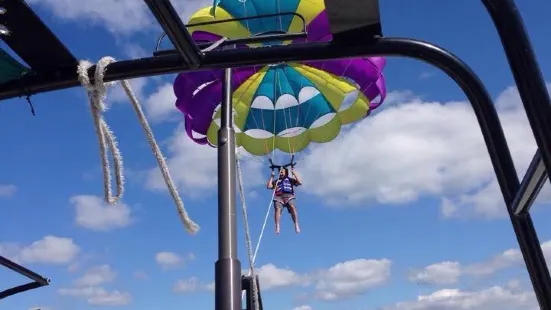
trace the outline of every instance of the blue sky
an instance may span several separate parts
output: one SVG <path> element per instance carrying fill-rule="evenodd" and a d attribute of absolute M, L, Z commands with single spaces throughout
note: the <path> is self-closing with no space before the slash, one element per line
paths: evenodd
<path fill-rule="evenodd" d="M 385 70 L 390 95 L 385 106 L 372 117 L 347 130 L 329 145 L 314 145 L 298 157 L 305 185 L 297 195 L 302 234 L 293 233 L 290 219 L 284 214 L 281 235 L 275 236 L 271 217 L 257 259 L 265 306 L 274 309 L 436 309 L 459 309 L 468 302 L 478 309 L 533 309 L 534 302 L 526 272 L 522 268 L 516 241 L 498 193 L 486 151 L 471 110 L 459 88 L 438 70 L 414 60 L 391 58 Z M 51 310 L 104 308 L 170 309 L 214 307 L 212 284 L 216 257 L 216 152 L 208 147 L 195 145 L 185 136 L 170 87 L 175 75 L 131 81 L 146 110 L 191 217 L 202 226 L 199 234 L 191 237 L 183 229 L 170 198 L 155 172 L 156 163 L 133 111 L 119 89 L 111 92 L 106 118 L 115 133 L 123 153 L 127 179 L 124 203 L 112 207 L 101 203 L 102 183 L 97 144 L 84 90 L 77 88 L 34 96 L 33 100 L 37 114 L 33 118 L 24 99 L 13 99 L 0 104 L 0 127 L 5 151 L 1 153 L 0 196 L 4 216 L 0 217 L 0 252 L 52 279 L 52 285 L 3 300 L 6 309 L 30 309 L 37 306 Z M 520 172 L 527 167 L 535 147 L 496 33 L 481 3 L 417 1 L 415 6 L 396 0 L 381 1 L 384 34 L 428 40 L 453 51 L 476 71 L 494 98 Z M 140 1 L 111 1 L 33 0 L 27 1 L 78 57 L 94 62 L 107 55 L 122 59 L 150 54 L 160 31 Z M 537 0 L 518 2 L 545 78 L 551 74 L 548 12 L 551 8 L 549 1 Z M 256 243 L 271 193 L 261 187 L 270 170 L 245 159 L 244 172 L 252 234 Z M 548 226 L 550 193 L 547 188 L 532 213 L 542 243 L 551 239 Z M 209 1 L 174 1 L 185 18 Z M 25 280 L 0 269 L 1 289 Z M 240 256 L 244 269 L 247 265 L 243 228 L 240 220 Z"/>

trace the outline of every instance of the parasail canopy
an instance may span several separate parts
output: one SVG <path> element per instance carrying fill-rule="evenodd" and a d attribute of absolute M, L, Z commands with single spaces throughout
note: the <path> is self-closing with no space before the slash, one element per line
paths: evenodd
<path fill-rule="evenodd" d="M 342 125 L 353 123 L 362 119 L 383 102 L 386 95 L 385 81 L 382 73 L 386 60 L 381 57 L 344 59 L 298 63 L 286 63 L 233 69 L 231 85 L 233 91 L 232 102 L 237 145 L 242 147 L 251 154 L 264 155 L 277 149 L 289 153 L 299 152 L 308 146 L 310 142 L 322 143 L 331 141 L 338 136 Z M 296 33 L 307 30 L 307 37 L 285 42 L 270 42 L 262 44 L 298 44 L 310 42 L 332 40 L 323 0 L 219 0 L 212 6 L 201 9 L 191 16 L 189 24 L 199 24 L 189 28 L 194 40 L 214 42 L 224 37 L 234 39 L 273 33 Z M 174 81 L 174 90 L 177 98 L 176 105 L 185 115 L 185 126 L 188 136 L 197 143 L 215 146 L 220 122 L 220 105 L 222 98 L 222 70 L 181 73 Z"/>

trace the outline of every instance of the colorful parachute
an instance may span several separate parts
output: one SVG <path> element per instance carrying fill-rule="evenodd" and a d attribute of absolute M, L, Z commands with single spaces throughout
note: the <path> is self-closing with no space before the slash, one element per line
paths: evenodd
<path fill-rule="evenodd" d="M 277 149 L 290 154 L 305 149 L 311 141 L 320 143 L 332 141 L 339 133 L 341 126 L 360 120 L 382 103 L 386 95 L 385 81 L 382 72 L 385 62 L 383 57 L 364 58 L 280 64 L 233 69 L 232 88 L 233 92 L 234 124 L 236 131 L 236 143 L 253 155 L 265 155 Z M 266 18 L 249 19 L 189 27 L 194 40 L 214 42 L 222 38 L 245 38 L 261 34 L 278 32 L 297 33 L 302 31 L 304 23 L 300 17 L 304 18 L 308 35 L 307 41 L 330 41 L 331 37 L 323 0 L 217 0 L 214 6 L 199 10 L 190 19 L 189 24 L 209 22 L 285 12 L 293 12 L 298 15 L 284 15 Z M 222 99 L 222 70 L 181 73 L 174 81 L 174 90 L 177 98 L 176 105 L 185 115 L 185 126 L 188 136 L 197 143 L 216 145 L 220 119 L 220 103 Z M 277 44 L 293 44 L 306 41 L 298 38 L 292 42 L 285 42 Z"/>

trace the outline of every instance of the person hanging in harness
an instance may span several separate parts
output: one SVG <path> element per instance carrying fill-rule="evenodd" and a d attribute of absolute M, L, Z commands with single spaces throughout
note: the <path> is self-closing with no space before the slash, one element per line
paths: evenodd
<path fill-rule="evenodd" d="M 275 209 L 274 212 L 276 234 L 280 234 L 280 220 L 282 209 L 286 207 L 293 220 L 296 233 L 300 233 L 300 229 L 298 221 L 298 217 L 296 208 L 295 199 L 294 187 L 302 184 L 299 176 L 293 168 L 291 168 L 291 176 L 288 169 L 283 167 L 279 169 L 279 176 L 277 180 L 273 180 L 275 175 L 273 170 L 267 184 L 267 188 L 273 190 L 275 187 L 274 200 L 274 205 Z"/>

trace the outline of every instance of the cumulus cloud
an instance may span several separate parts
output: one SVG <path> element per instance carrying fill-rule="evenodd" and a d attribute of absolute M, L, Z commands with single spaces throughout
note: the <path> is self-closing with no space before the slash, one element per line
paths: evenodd
<path fill-rule="evenodd" d="M 209 193 L 213 193 L 217 185 L 217 153 L 216 149 L 205 145 L 199 145 L 189 139 L 185 131 L 183 123 L 181 123 L 174 132 L 173 136 L 168 141 L 168 158 L 167 162 L 173 179 L 179 188 L 188 195 L 197 197 Z M 262 164 L 254 160 L 259 158 L 246 156 L 241 156 L 243 174 L 247 176 L 245 186 L 248 188 L 260 184 L 265 181 L 262 174 Z M 149 170 L 146 185 L 147 188 L 155 191 L 166 191 L 166 186 L 157 167 Z M 240 150 L 242 155 L 245 151 Z"/>
<path fill-rule="evenodd" d="M 116 274 L 109 265 L 102 265 L 90 269 L 81 277 L 75 281 L 75 286 L 82 287 L 93 286 L 97 286 L 106 283 L 114 281 L 117 275 Z"/>
<path fill-rule="evenodd" d="M 183 294 L 196 292 L 200 290 L 210 290 L 210 286 L 211 285 L 200 282 L 200 280 L 196 277 L 192 277 L 185 279 L 181 279 L 176 282 L 173 287 L 174 292 Z"/>
<path fill-rule="evenodd" d="M 125 305 L 131 302 L 131 295 L 126 292 L 121 292 L 117 290 L 109 291 L 101 286 L 113 282 L 117 276 L 115 271 L 108 265 L 105 264 L 88 269 L 80 278 L 75 281 L 73 286 L 68 288 L 61 288 L 57 291 L 59 295 L 73 297 L 85 300 L 89 305 L 104 306 L 116 306 Z"/>
<path fill-rule="evenodd" d="M 308 296 L 312 298 L 327 301 L 334 301 L 353 297 L 364 294 L 371 289 L 382 285 L 386 283 L 390 276 L 391 261 L 387 259 L 358 259 L 341 262 L 336 264 L 327 269 L 315 270 L 305 273 L 300 273 L 288 268 L 282 268 L 272 264 L 266 264 L 256 269 L 259 278 L 262 291 L 274 290 L 288 287 L 299 286 L 309 288 L 313 291 Z M 201 283 L 196 277 L 176 282 L 175 291 L 184 292 L 194 292 L 200 289 L 205 290 L 210 290 L 214 288 L 214 283 L 208 284 Z"/>
<path fill-rule="evenodd" d="M 128 34 L 139 31 L 150 29 L 153 25 L 151 16 L 147 10 L 147 6 L 142 1 L 124 0 L 120 1 L 102 0 L 81 1 L 65 0 L 28 0 L 29 5 L 45 7 L 50 10 L 57 17 L 64 20 L 101 26 L 113 33 L 122 34 Z"/>
<path fill-rule="evenodd" d="M 127 0 L 111 1 L 113 0 L 96 0 L 84 1 L 62 0 L 26 0 L 30 5 L 43 7 L 53 12 L 55 16 L 63 20 L 85 24 L 90 24 L 102 27 L 114 34 L 121 35 L 127 35 L 139 32 L 155 30 L 159 29 L 159 27 L 143 1 Z M 212 4 L 212 2 L 207 0 L 176 0 L 172 2 L 185 23 L 193 12 L 207 5 Z"/>
<path fill-rule="evenodd" d="M 402 204 L 414 201 L 424 196 L 439 198 L 444 197 L 442 201 L 442 214 L 447 217 L 471 215 L 493 217 L 506 215 L 493 170 L 476 118 L 470 105 L 465 102 L 427 102 L 404 95 L 406 101 L 389 106 L 354 126 L 331 143 L 315 145 L 302 158 L 300 171 L 304 181 L 303 190 L 323 198 L 332 197 L 330 202 L 337 205 L 366 205 L 378 203 Z M 518 170 L 525 171 L 532 157 L 536 147 L 516 90 L 510 87 L 497 98 L 496 106 Z M 316 180 L 338 179 L 339 182 L 316 182 Z"/>
<path fill-rule="evenodd" d="M 322 272 L 317 280 L 316 289 L 316 297 L 322 300 L 331 301 L 347 298 L 364 294 L 371 289 L 383 285 L 389 279 L 391 270 L 391 261 L 387 259 L 376 260 L 374 259 L 357 259 L 336 264 L 326 271 Z"/>
<path fill-rule="evenodd" d="M 88 286 L 84 287 L 62 288 L 58 290 L 58 293 L 63 296 L 68 296 L 77 298 L 85 300 L 88 304 L 92 305 L 101 306 L 117 306 L 129 304 L 131 301 L 131 295 L 126 292 L 121 292 L 117 290 L 109 291 L 101 287 Z"/>
<path fill-rule="evenodd" d="M 71 238 L 60 237 L 49 235 L 42 239 L 34 242 L 29 245 L 24 246 L 14 243 L 0 243 L 0 255 L 4 256 L 16 262 L 23 263 L 57 264 L 58 265 L 69 264 L 74 261 L 80 251 L 80 249 Z"/>
<path fill-rule="evenodd" d="M 333 142 L 324 144 L 312 144 L 309 149 L 299 154 L 301 176 L 304 184 L 302 191 L 321 197 L 326 203 L 342 207 L 349 206 L 368 206 L 374 204 L 406 204 L 424 197 L 441 198 L 441 215 L 447 218 L 472 216 L 490 218 L 506 216 L 506 212 L 486 147 L 471 105 L 464 101 L 446 102 L 425 102 L 409 91 L 391 93 L 386 105 L 365 120 L 345 129 Z M 198 145 L 188 139 L 181 123 L 169 142 L 169 163 L 177 183 L 189 194 L 204 194 L 215 189 L 217 172 L 216 149 Z M 524 172 L 531 160 L 536 146 L 516 89 L 511 87 L 497 97 L 496 106 L 518 170 Z M 249 188 L 263 184 L 262 165 L 250 159 L 245 174 Z M 149 188 L 156 189 L 164 188 L 164 184 L 158 172 L 152 169 L 147 184 Z M 546 187 L 538 202 L 543 202 L 551 200 L 551 192 Z M 322 180 L 339 179 L 339 182 L 316 182 Z"/>
<path fill-rule="evenodd" d="M 273 264 L 267 264 L 260 267 L 256 270 L 260 281 L 262 290 L 269 290 L 283 287 L 287 287 L 295 285 L 304 285 L 309 283 L 309 277 L 306 275 L 302 275 L 292 270 L 285 268 L 280 268 Z"/>
<path fill-rule="evenodd" d="M 183 263 L 191 261 L 195 259 L 195 255 L 192 253 L 188 253 L 184 258 L 175 253 L 171 252 L 165 252 L 160 252 L 155 255 L 155 260 L 158 265 L 164 270 L 174 269 L 175 268 L 180 267 Z"/>
<path fill-rule="evenodd" d="M 122 87 L 118 82 L 114 87 L 108 89 L 108 95 L 106 100 L 106 104 L 108 107 L 115 103 L 129 104 L 129 100 L 128 96 Z M 145 96 L 144 91 L 149 82 L 152 78 L 147 78 L 143 77 L 145 78 L 140 78 L 130 79 L 129 82 L 136 98 L 141 102 L 144 100 Z"/>
<path fill-rule="evenodd" d="M 461 265 L 457 262 L 453 262 L 448 261 L 444 262 L 433 264 L 426 267 L 421 270 L 413 271 L 408 278 L 410 281 L 426 285 L 431 285 L 436 284 L 440 285 L 445 284 L 452 284 L 456 283 L 461 275 Z"/>
<path fill-rule="evenodd" d="M 133 273 L 133 277 L 137 279 L 145 280 L 149 278 L 146 272 L 142 270 L 138 270 Z"/>
<path fill-rule="evenodd" d="M 157 88 L 157 90 L 148 96 L 144 103 L 145 110 L 149 119 L 153 122 L 158 122 L 170 120 L 177 119 L 176 115 L 181 117 L 181 113 L 175 106 L 176 96 L 175 96 L 172 83 L 165 83 Z"/>
<path fill-rule="evenodd" d="M 0 197 L 12 197 L 17 192 L 18 188 L 18 187 L 12 184 L 2 184 L 4 185 L 0 185 Z"/>
<path fill-rule="evenodd" d="M 467 291 L 456 289 L 445 289 L 436 291 L 429 295 L 421 295 L 415 300 L 396 303 L 395 305 L 383 307 L 382 310 L 434 310 L 438 309 L 455 310 L 461 310 L 465 309 L 474 310 L 528 310 L 537 309 L 537 303 L 533 292 L 518 291 L 517 289 L 513 288 L 498 286 L 494 286 L 478 291 Z"/>
<path fill-rule="evenodd" d="M 98 231 L 106 231 L 118 228 L 122 228 L 128 226 L 131 222 L 131 209 L 125 204 L 121 202 L 114 205 L 110 205 L 104 202 L 102 198 L 91 195 L 78 195 L 70 198 L 70 203 L 74 206 L 76 214 L 75 219 L 76 224 L 87 229 Z"/>
<path fill-rule="evenodd" d="M 521 253 L 518 248 L 510 248 L 484 261 L 466 265 L 456 262 L 447 261 L 433 264 L 420 269 L 415 269 L 411 271 L 408 279 L 413 282 L 423 285 L 447 285 L 457 283 L 460 277 L 465 276 L 471 276 L 480 277 L 493 275 L 500 271 L 511 268 L 524 266 L 524 261 Z M 548 264 L 551 264 L 551 240 L 541 243 L 541 247 Z"/>

